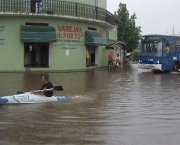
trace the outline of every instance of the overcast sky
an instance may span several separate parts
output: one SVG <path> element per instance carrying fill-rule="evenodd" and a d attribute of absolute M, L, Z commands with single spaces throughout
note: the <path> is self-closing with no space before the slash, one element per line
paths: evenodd
<path fill-rule="evenodd" d="M 140 34 L 173 34 L 173 26 L 174 28 L 174 34 L 179 34 L 180 32 L 180 0 L 107 0 L 107 10 L 114 14 L 114 11 L 117 11 L 120 2 L 125 3 L 130 14 L 131 15 L 135 12 L 137 17 L 136 21 L 136 25 L 141 27 L 142 33 Z"/>

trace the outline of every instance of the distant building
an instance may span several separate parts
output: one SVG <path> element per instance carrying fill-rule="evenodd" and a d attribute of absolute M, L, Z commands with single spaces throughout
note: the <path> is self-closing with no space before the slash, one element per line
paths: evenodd
<path fill-rule="evenodd" d="M 0 71 L 55 71 L 68 70 L 87 69 L 97 67 L 107 66 L 107 55 L 110 50 L 105 48 L 108 45 L 117 41 L 117 28 L 114 15 L 106 10 L 107 4 L 107 0 L 68 0 L 64 1 L 60 0 L 0 0 L 0 47 L 1 51 L 0 56 L 1 59 L 0 64 Z M 89 67 L 86 66 L 86 48 L 88 49 L 89 55 Z"/>

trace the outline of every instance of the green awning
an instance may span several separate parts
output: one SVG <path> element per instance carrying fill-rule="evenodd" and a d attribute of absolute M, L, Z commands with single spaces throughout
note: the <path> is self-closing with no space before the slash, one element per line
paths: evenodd
<path fill-rule="evenodd" d="M 23 26 L 19 27 L 21 28 L 21 40 L 24 42 L 55 42 L 56 40 L 56 32 L 54 27 L 48 26 L 33 26 L 25 25 L 27 26 Z"/>
<path fill-rule="evenodd" d="M 86 31 L 85 34 L 85 44 L 88 45 L 107 45 L 107 42 L 103 35 L 99 34 L 98 32 L 94 32 Z"/>

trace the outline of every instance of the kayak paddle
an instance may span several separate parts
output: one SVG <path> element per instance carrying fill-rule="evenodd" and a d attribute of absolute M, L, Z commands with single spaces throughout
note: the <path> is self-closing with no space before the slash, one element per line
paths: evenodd
<path fill-rule="evenodd" d="M 57 91 L 63 91 L 63 87 L 61 86 L 55 86 L 53 89 Z M 22 91 L 17 91 L 17 94 L 24 94 L 24 92 Z M 33 91 L 36 92 L 43 92 L 43 90 L 35 90 L 37 91 Z M 51 89 L 46 89 L 46 91 L 51 91 Z"/>
<path fill-rule="evenodd" d="M 56 86 L 55 85 L 54 90 L 59 91 L 63 91 L 63 90 L 62 86 Z"/>

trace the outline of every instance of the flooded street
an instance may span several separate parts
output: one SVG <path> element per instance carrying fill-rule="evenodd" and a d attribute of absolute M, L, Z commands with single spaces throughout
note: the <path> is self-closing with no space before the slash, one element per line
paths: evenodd
<path fill-rule="evenodd" d="M 86 145 L 178 145 L 180 141 L 179 137 L 180 133 L 180 73 L 156 74 L 146 70 L 139 70 L 135 64 L 123 67 L 120 72 L 110 72 L 107 70 L 101 70 L 86 72 L 62 73 L 49 73 L 50 79 L 54 85 L 63 85 L 64 91 L 60 92 L 55 91 L 55 95 L 63 95 L 72 96 L 72 99 L 61 102 L 42 103 L 38 104 L 4 105 L 0 105 L 0 145 Z M 41 79 L 42 73 L 0 73 L 0 89 L 1 87 L 0 96 L 12 95 L 19 91 L 29 91 L 38 89 L 42 86 Z"/>

